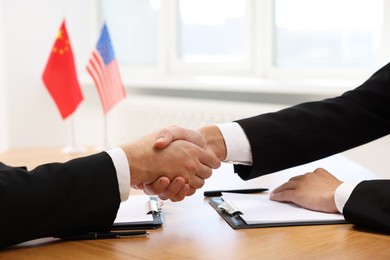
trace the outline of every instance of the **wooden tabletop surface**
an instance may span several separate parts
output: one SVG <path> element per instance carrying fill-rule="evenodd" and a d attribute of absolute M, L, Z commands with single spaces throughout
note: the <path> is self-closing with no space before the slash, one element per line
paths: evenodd
<path fill-rule="evenodd" d="M 82 241 L 63 241 L 47 238 L 28 242 L 0 251 L 0 259 L 148 259 L 296 259 L 390 259 L 390 236 L 359 229 L 350 224 L 262 228 L 239 230 L 232 229 L 217 213 L 203 196 L 203 191 L 208 189 L 256 187 L 266 185 L 265 181 L 260 178 L 245 182 L 233 173 L 231 165 L 224 165 L 221 169 L 216 171 L 203 188 L 193 196 L 187 198 L 183 201 L 175 203 L 168 201 L 163 205 L 164 223 L 163 227 L 156 230 L 151 230 L 149 237 Z M 64 155 L 57 149 L 13 149 L 0 155 L 0 161 L 15 166 L 25 165 L 31 168 L 46 162 L 59 161 L 66 161 L 76 156 Z M 137 194 L 142 191 L 131 190 L 131 194 Z"/>

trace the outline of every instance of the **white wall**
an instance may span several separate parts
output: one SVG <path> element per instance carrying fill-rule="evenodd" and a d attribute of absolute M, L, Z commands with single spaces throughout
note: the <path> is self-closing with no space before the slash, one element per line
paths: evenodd
<path fill-rule="evenodd" d="M 88 58 L 96 42 L 99 33 L 96 24 L 97 11 L 96 6 L 96 0 L 36 0 L 32 1 L 26 0 L 2 0 L 5 30 L 4 36 L 6 48 L 5 52 L 7 72 L 7 90 L 0 89 L 0 94 L 8 91 L 9 109 L 9 143 L 10 147 L 43 146 L 64 146 L 68 141 L 69 120 L 62 121 L 55 105 L 42 83 L 41 76 L 61 22 L 65 16 L 68 30 L 79 73 L 79 78 L 86 75 L 85 68 Z M 102 115 L 96 91 L 92 86 L 82 86 L 85 98 L 79 110 L 75 113 L 76 141 L 81 144 L 94 144 L 100 142 L 102 133 Z M 0 113 L 0 119 L 6 115 Z"/>
<path fill-rule="evenodd" d="M 3 1 L 0 1 L 0 58 L 0 114 L 0 120 L 1 124 L 0 131 L 0 152 L 5 150 L 8 146 L 8 128 L 9 126 L 8 121 L 7 90 L 6 92 L 5 66 L 4 51 L 5 47 L 4 40 L 4 6 Z"/>

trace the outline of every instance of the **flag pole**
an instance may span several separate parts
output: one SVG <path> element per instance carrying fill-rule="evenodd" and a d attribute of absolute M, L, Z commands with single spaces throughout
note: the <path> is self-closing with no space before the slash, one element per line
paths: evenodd
<path fill-rule="evenodd" d="M 96 148 L 100 150 L 109 148 L 107 128 L 108 128 L 108 113 L 112 107 L 113 107 L 119 102 L 126 97 L 126 92 L 120 77 L 119 65 L 115 57 L 113 48 L 106 24 L 104 23 L 96 46 L 92 53 L 87 65 L 87 71 L 91 76 L 98 91 L 102 105 L 104 115 L 103 124 L 103 144 L 99 147 Z"/>
<path fill-rule="evenodd" d="M 76 154 L 85 152 L 83 148 L 77 146 L 75 142 L 74 125 L 74 118 L 72 115 L 82 101 L 83 97 L 77 76 L 73 53 L 66 27 L 65 19 L 64 18 L 58 32 L 53 46 L 50 52 L 49 58 L 42 75 L 42 79 L 45 86 L 56 105 L 60 113 L 63 120 L 68 119 L 69 129 L 69 142 L 67 146 L 62 149 L 62 153 L 67 154 Z"/>
<path fill-rule="evenodd" d="M 68 133 L 69 131 L 69 136 L 68 145 L 64 147 L 61 151 L 64 154 L 80 154 L 85 153 L 85 149 L 83 147 L 79 146 L 76 145 L 75 136 L 75 132 L 74 128 L 75 128 L 74 120 L 74 116 L 70 114 L 69 119 L 69 128 Z"/>

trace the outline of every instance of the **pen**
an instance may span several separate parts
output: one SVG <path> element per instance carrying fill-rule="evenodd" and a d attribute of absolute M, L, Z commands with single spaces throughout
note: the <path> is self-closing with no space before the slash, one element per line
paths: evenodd
<path fill-rule="evenodd" d="M 131 231 L 127 232 L 120 232 L 100 233 L 90 233 L 75 235 L 65 236 L 60 238 L 64 240 L 85 240 L 104 239 L 123 238 L 132 237 L 145 236 L 149 235 L 149 232 L 145 231 Z"/>
<path fill-rule="evenodd" d="M 222 192 L 239 193 L 247 194 L 254 193 L 263 192 L 269 190 L 266 188 L 255 188 L 253 189 L 247 189 L 229 190 L 222 190 L 206 191 L 204 192 L 204 196 L 210 197 L 221 196 L 222 194 Z"/>

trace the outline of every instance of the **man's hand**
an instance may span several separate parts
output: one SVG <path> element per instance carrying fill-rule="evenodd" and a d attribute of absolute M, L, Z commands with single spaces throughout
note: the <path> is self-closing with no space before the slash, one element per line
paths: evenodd
<path fill-rule="evenodd" d="M 271 200 L 283 202 L 292 202 L 298 205 L 311 210 L 333 213 L 338 212 L 335 204 L 334 197 L 335 190 L 342 182 L 336 178 L 327 171 L 321 168 L 319 168 L 312 172 L 291 178 L 290 180 L 277 188 L 271 193 L 270 198 Z"/>
<path fill-rule="evenodd" d="M 176 126 L 172 126 L 164 129 L 159 133 L 154 146 L 159 149 L 163 149 L 169 146 L 173 142 L 179 140 L 184 140 L 192 143 L 204 149 L 213 153 L 221 160 L 226 158 L 226 149 L 222 134 L 221 134 L 217 126 L 207 126 L 202 128 L 198 131 L 183 128 Z M 143 191 L 148 194 L 159 194 L 160 199 L 170 199 L 173 201 L 182 201 L 186 196 L 190 196 L 195 193 L 195 189 L 191 187 L 187 187 L 187 185 L 182 178 L 178 177 L 171 183 L 162 177 L 158 180 L 150 184 L 142 184 L 137 187 L 145 190 Z"/>
<path fill-rule="evenodd" d="M 194 194 L 196 190 L 188 185 L 185 181 L 183 177 L 176 177 L 172 182 L 166 177 L 161 177 L 154 182 L 150 184 L 142 184 L 137 186 L 138 189 L 143 189 L 146 194 L 153 195 L 158 194 L 159 199 L 165 200 L 169 199 L 174 202 L 183 200 L 186 196 L 190 196 Z"/>
<path fill-rule="evenodd" d="M 204 179 L 209 178 L 212 172 L 212 168 L 219 168 L 220 162 L 211 151 L 207 151 L 200 147 L 190 142 L 178 140 L 167 147 L 163 149 L 154 148 L 154 144 L 160 131 L 156 131 L 135 142 L 121 147 L 125 152 L 129 162 L 131 175 L 131 185 L 136 186 L 140 186 L 154 182 L 161 176 L 165 176 L 169 181 L 173 181 L 175 177 L 181 176 L 189 186 L 194 189 L 201 188 L 204 184 Z M 184 185 L 177 193 L 183 193 L 188 192 L 189 188 Z M 164 180 L 159 184 L 164 186 Z"/>
<path fill-rule="evenodd" d="M 154 145 L 157 148 L 161 149 L 166 147 L 173 142 L 177 140 L 184 140 L 193 143 L 206 150 L 212 151 L 221 161 L 225 159 L 227 153 L 225 144 L 224 139 L 218 127 L 213 125 L 209 125 L 201 128 L 197 131 L 174 126 L 164 129 L 160 132 Z"/>

